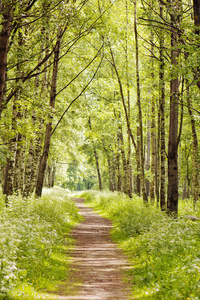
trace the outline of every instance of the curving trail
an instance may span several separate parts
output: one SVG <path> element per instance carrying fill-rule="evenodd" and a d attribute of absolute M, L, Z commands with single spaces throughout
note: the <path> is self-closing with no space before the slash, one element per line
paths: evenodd
<path fill-rule="evenodd" d="M 109 299 L 118 300 L 126 300 L 131 299 L 130 293 L 128 288 L 129 284 L 124 282 L 123 273 L 123 269 L 127 269 L 129 266 L 123 254 L 111 240 L 110 235 L 110 231 L 112 227 L 111 222 L 95 213 L 93 209 L 89 208 L 84 205 L 84 199 L 75 198 L 74 200 L 79 209 L 80 214 L 84 217 L 84 221 L 75 228 L 72 233 L 72 236 L 75 240 L 75 247 L 71 254 L 73 260 L 72 265 L 73 270 L 70 282 L 67 284 L 71 294 L 66 296 L 64 290 L 58 297 L 58 299 L 95 300 L 105 300 Z"/>

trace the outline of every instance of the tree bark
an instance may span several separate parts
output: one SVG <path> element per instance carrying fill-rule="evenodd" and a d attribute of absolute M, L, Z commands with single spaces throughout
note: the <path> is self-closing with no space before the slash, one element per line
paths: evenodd
<path fill-rule="evenodd" d="M 176 71 L 171 74 L 172 77 L 170 83 L 170 114 L 169 129 L 168 152 L 168 188 L 167 209 L 169 214 L 173 214 L 177 215 L 178 211 L 178 114 L 179 92 L 179 85 L 178 72 Z M 172 46 L 171 55 L 171 60 L 172 68 L 176 69 L 178 62 L 179 53 L 178 46 L 178 34 L 177 30 L 174 25 L 179 25 L 179 10 L 180 2 L 176 0 L 170 3 L 171 19 L 171 48 Z"/>
<path fill-rule="evenodd" d="M 7 66 L 7 59 L 9 44 L 9 40 L 11 32 L 12 26 L 13 10 L 13 6 L 11 2 L 11 1 L 2 0 L 2 20 L 1 24 L 0 41 L 0 118 L 1 116 L 3 103 L 4 101 L 4 90 L 6 78 Z"/>
<path fill-rule="evenodd" d="M 119 135 L 120 147 L 122 160 L 123 168 L 123 192 L 129 196 L 131 198 L 132 196 L 130 186 L 130 178 L 129 174 L 130 170 L 129 167 L 129 163 L 127 161 L 125 152 L 124 147 L 124 142 L 122 129 L 121 125 L 118 130 L 119 130 Z"/>
<path fill-rule="evenodd" d="M 198 39 L 199 39 L 200 35 L 200 0 L 193 0 L 193 6 L 194 18 L 195 32 L 198 37 Z M 200 67 L 197 68 L 197 73 L 195 77 L 197 78 L 197 85 L 200 90 Z M 198 45 L 199 45 L 200 47 L 199 42 L 198 40 Z"/>
<path fill-rule="evenodd" d="M 109 187 L 110 191 L 114 191 L 115 190 L 115 186 L 114 182 L 113 173 L 111 161 L 110 155 L 108 149 L 106 148 L 105 141 L 106 140 L 102 139 L 103 148 L 107 159 L 108 168 L 109 178 Z"/>
<path fill-rule="evenodd" d="M 146 150 L 147 148 L 146 153 L 146 171 L 149 171 L 150 167 L 150 160 L 151 154 L 150 156 L 151 148 L 151 139 L 150 124 L 150 120 L 148 115 L 147 126 L 147 145 Z M 146 180 L 146 189 L 147 197 L 149 197 L 150 191 L 150 182 L 148 178 Z M 149 108 L 149 105 L 148 106 Z"/>
<path fill-rule="evenodd" d="M 189 89 L 188 87 L 187 90 L 187 99 L 188 113 L 189 111 L 191 125 L 192 135 L 192 146 L 193 164 L 193 170 L 192 175 L 193 181 L 192 179 L 193 187 L 193 205 L 195 209 L 196 202 L 198 201 L 199 197 L 199 156 L 198 151 L 199 153 L 198 144 L 198 139 L 197 135 L 196 130 L 195 120 L 193 115 L 192 104 L 191 95 L 190 97 L 188 88 Z M 189 85 L 188 81 L 186 84 L 187 87 L 190 86 Z"/>
<path fill-rule="evenodd" d="M 17 134 L 16 132 L 17 128 L 17 122 L 18 108 L 16 103 L 17 99 L 15 98 L 13 102 L 12 122 L 12 131 L 11 131 L 13 136 L 10 140 L 9 143 L 9 153 L 7 158 L 6 167 L 4 175 L 5 176 L 4 179 L 3 194 L 7 196 L 12 195 L 13 193 L 14 172 L 15 166 L 15 156 L 16 152 Z"/>
<path fill-rule="evenodd" d="M 120 134 L 118 129 L 117 134 L 117 152 L 116 156 L 117 172 L 117 191 L 122 192 L 122 183 L 121 168 L 120 153 L 121 152 L 120 149 L 120 136 L 119 136 Z"/>
<path fill-rule="evenodd" d="M 165 180 L 166 182 L 165 175 L 166 174 L 165 165 L 166 152 L 165 145 L 165 86 L 164 75 L 165 69 L 164 71 L 165 66 L 163 52 L 164 41 L 163 36 L 161 33 L 160 40 L 160 58 L 159 79 L 159 100 L 160 120 L 160 165 L 161 169 L 160 176 L 160 204 L 161 210 L 166 210 L 166 204 L 165 195 L 166 185 Z M 163 17 L 163 8 L 161 4 L 160 5 L 160 15 L 162 19 Z"/>
<path fill-rule="evenodd" d="M 23 191 L 24 177 L 25 156 L 26 148 L 26 140 L 25 136 L 18 132 L 17 141 L 17 146 L 15 158 L 15 164 L 14 177 L 13 188 L 16 193 L 18 193 L 18 191 Z"/>
<path fill-rule="evenodd" d="M 151 108 L 151 172 L 150 191 L 150 199 L 151 203 L 154 203 L 155 199 L 155 184 L 156 176 L 155 178 L 156 166 L 156 135 L 155 116 L 155 103 L 154 94 L 152 91 Z M 154 76 L 152 72 L 152 79 L 154 79 Z"/>
<path fill-rule="evenodd" d="M 38 172 L 39 165 L 42 149 L 42 143 L 44 131 L 43 129 L 44 123 L 44 119 L 40 118 L 42 119 L 39 119 L 39 127 L 37 131 L 36 132 L 36 136 L 35 145 L 33 162 L 32 166 L 31 183 L 30 193 L 34 193 L 33 192 L 36 187 L 36 183 Z"/>
<path fill-rule="evenodd" d="M 25 168 L 25 185 L 23 191 L 23 195 L 24 197 L 28 197 L 30 195 L 31 191 L 31 186 L 32 172 L 33 168 L 34 154 L 34 142 L 32 139 L 30 142 L 28 155 Z"/>
<path fill-rule="evenodd" d="M 148 200 L 145 188 L 145 182 L 144 163 L 144 159 L 143 140 L 143 129 L 142 112 L 141 105 L 140 86 L 139 66 L 139 50 L 138 41 L 137 22 L 137 4 L 135 0 L 134 5 L 134 23 L 135 41 L 136 61 L 136 71 L 137 91 L 137 99 L 138 113 L 139 129 L 140 149 L 140 175 L 143 199 L 144 203 L 146 203 L 149 201 Z"/>
<path fill-rule="evenodd" d="M 51 90 L 50 93 L 50 99 L 49 106 L 51 111 L 50 112 L 50 120 L 46 127 L 45 137 L 43 151 L 40 161 L 38 171 L 38 175 L 36 185 L 36 189 L 35 194 L 37 197 L 41 197 L 42 193 L 45 169 L 47 164 L 47 161 L 49 153 L 51 135 L 52 127 L 53 110 L 55 105 L 56 92 L 57 80 L 59 57 L 61 42 L 61 37 L 58 37 L 57 43 L 55 48 L 54 59 Z"/>
<path fill-rule="evenodd" d="M 102 190 L 102 183 L 100 169 L 99 164 L 99 160 L 95 145 L 94 146 L 94 142 L 92 139 L 92 142 L 94 154 L 96 166 L 98 178 L 99 188 L 99 190 Z M 90 130 L 92 130 L 91 120 L 90 116 L 88 121 Z"/>

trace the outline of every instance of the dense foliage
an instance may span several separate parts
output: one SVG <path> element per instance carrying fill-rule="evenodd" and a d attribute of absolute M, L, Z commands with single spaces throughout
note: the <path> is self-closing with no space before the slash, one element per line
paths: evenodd
<path fill-rule="evenodd" d="M 156 208 L 151 206 L 147 206 L 142 203 L 142 200 L 137 197 L 130 199 L 123 194 L 117 193 L 91 191 L 79 194 L 79 196 L 84 197 L 89 205 L 92 206 L 114 222 L 113 237 L 127 253 L 131 262 L 131 269 L 128 274 L 132 277 L 132 289 L 134 299 L 170 299 L 195 300 L 199 299 L 200 289 L 200 254 L 199 250 L 200 244 L 200 230 L 199 221 L 194 222 L 186 218 L 192 213 L 192 201 L 181 202 L 181 206 L 178 220 L 168 217 Z M 196 216 L 200 217 L 200 208 L 198 204 Z"/>
<path fill-rule="evenodd" d="M 200 85 L 199 58 L 199 0 L 192 2 L 175 0 L 169 1 L 125 1 L 117 0 L 89 1 L 41 0 L 23 1 L 3 0 L 0 13 L 1 20 L 0 35 L 0 136 L 1 140 L 0 159 L 2 174 L 3 193 L 7 196 L 19 191 L 25 197 L 35 192 L 37 196 L 41 196 L 43 185 L 54 186 L 55 179 L 59 185 L 73 189 L 107 188 L 124 192 L 131 197 L 133 193 L 142 194 L 144 201 L 159 202 L 161 209 L 176 213 L 178 209 L 178 197 L 188 198 L 192 195 L 195 205 L 199 197 L 199 89 Z"/>

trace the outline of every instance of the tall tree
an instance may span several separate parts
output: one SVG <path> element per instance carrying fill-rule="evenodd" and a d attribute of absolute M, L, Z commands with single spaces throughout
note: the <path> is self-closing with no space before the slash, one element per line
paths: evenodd
<path fill-rule="evenodd" d="M 1 9 L 2 19 L 0 35 L 0 114 L 1 116 L 3 101 L 4 103 L 4 92 L 6 80 L 7 62 L 10 35 L 11 35 L 13 16 L 13 11 L 14 7 L 13 5 L 13 1 L 9 0 L 3 0 L 1 4 Z"/>
<path fill-rule="evenodd" d="M 160 204 L 161 210 L 165 210 L 166 208 L 166 203 L 165 198 L 166 200 L 165 193 L 166 189 L 165 188 L 165 172 L 166 174 L 165 165 L 166 152 L 165 145 L 165 83 L 164 74 L 165 70 L 164 53 L 164 38 L 163 33 L 160 33 L 159 38 L 159 48 L 160 46 L 159 53 L 160 60 L 159 69 L 159 101 L 160 123 L 160 162 L 161 166 L 160 181 Z M 164 5 L 160 4 L 160 16 L 162 20 L 163 18 L 163 6 Z"/>
<path fill-rule="evenodd" d="M 51 85 L 50 98 L 49 105 L 50 111 L 49 122 L 46 126 L 46 128 L 44 144 L 43 150 L 38 170 L 38 175 L 36 185 L 36 189 L 35 193 L 37 197 L 41 197 L 44 178 L 46 165 L 47 165 L 47 161 L 49 153 L 50 141 L 51 138 L 52 124 L 53 113 L 55 105 L 56 95 L 57 80 L 58 72 L 59 57 L 61 44 L 61 39 L 63 35 L 64 31 L 62 33 L 58 35 L 56 46 L 54 52 L 54 59 L 52 76 Z"/>
<path fill-rule="evenodd" d="M 168 4 L 168 8 L 171 20 L 171 58 L 172 70 L 170 84 L 170 112 L 169 129 L 168 152 L 168 185 L 167 206 L 168 212 L 174 214 L 178 214 L 178 120 L 179 86 L 179 79 L 177 67 L 178 67 L 179 47 L 179 37 L 178 33 L 180 18 L 180 0 L 171 0 Z"/>
<path fill-rule="evenodd" d="M 140 84 L 139 65 L 139 51 L 138 40 L 137 21 L 137 3 L 135 0 L 134 5 L 134 24 L 135 42 L 136 66 L 136 72 L 137 92 L 137 97 L 138 117 L 139 124 L 138 129 L 139 134 L 140 150 L 140 174 L 142 190 L 143 200 L 145 203 L 149 201 L 148 200 L 145 187 L 145 181 L 144 162 L 144 158 L 143 139 L 143 127 L 142 114 L 141 103 Z"/>
<path fill-rule="evenodd" d="M 98 178 L 99 186 L 99 190 L 102 190 L 102 182 L 100 169 L 99 164 L 99 159 L 95 145 L 93 140 L 92 139 L 93 150 L 95 159 L 96 167 Z M 88 122 L 90 130 L 92 130 L 91 119 L 91 117 L 89 117 Z"/>

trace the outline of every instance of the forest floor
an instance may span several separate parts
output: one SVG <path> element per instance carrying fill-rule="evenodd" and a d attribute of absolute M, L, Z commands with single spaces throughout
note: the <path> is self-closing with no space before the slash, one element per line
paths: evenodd
<path fill-rule="evenodd" d="M 71 236 L 75 241 L 74 248 L 71 250 L 72 266 L 70 281 L 61 287 L 58 292 L 58 299 L 79 300 L 112 300 L 125 300 L 132 299 L 129 287 L 130 287 L 130 279 L 129 279 L 126 271 L 130 268 L 128 261 L 123 253 L 111 239 L 111 233 L 112 225 L 109 220 L 98 215 L 93 209 L 89 208 L 84 205 L 84 199 L 75 198 L 74 200 L 79 209 L 79 213 L 84 217 L 83 222 L 73 229 Z"/>

